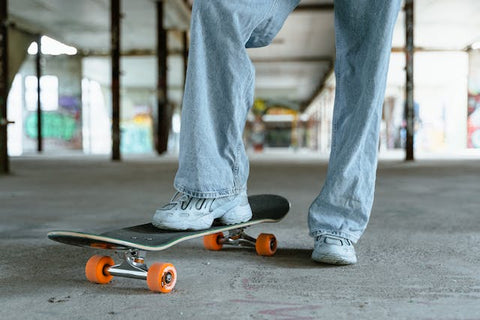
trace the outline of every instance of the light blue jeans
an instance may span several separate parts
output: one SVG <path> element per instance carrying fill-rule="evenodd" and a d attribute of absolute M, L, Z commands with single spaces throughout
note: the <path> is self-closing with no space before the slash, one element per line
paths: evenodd
<path fill-rule="evenodd" d="M 246 189 L 249 170 L 249 164 L 242 137 L 248 111 L 253 104 L 255 69 L 245 49 L 269 45 L 288 16 L 298 4 L 299 0 L 195 0 L 192 12 L 190 49 L 181 123 L 179 166 L 174 183 L 176 189 L 191 196 L 211 198 L 236 194 Z M 309 226 L 311 235 L 329 234 L 343 236 L 355 242 L 360 238 L 367 225 L 373 201 L 376 172 L 379 131 L 393 29 L 400 7 L 401 0 L 335 0 L 336 61 L 335 66 L 336 84 L 336 95 L 333 119 L 333 139 L 327 178 L 323 188 L 309 209 Z"/>

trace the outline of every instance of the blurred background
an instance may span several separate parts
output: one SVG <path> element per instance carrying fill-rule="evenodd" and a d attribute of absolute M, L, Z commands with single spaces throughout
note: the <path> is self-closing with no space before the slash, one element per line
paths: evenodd
<path fill-rule="evenodd" d="M 58 244 L 47 239 L 46 232 L 57 229 L 85 231 L 96 233 L 150 221 L 155 209 L 167 203 L 175 191 L 172 184 L 177 169 L 181 112 L 186 65 L 188 60 L 189 27 L 193 0 L 0 0 L 0 175 L 0 192 L 0 252 L 1 319 L 158 319 L 212 319 L 221 316 L 238 319 L 480 319 L 480 249 L 480 33 L 480 0 L 404 0 L 395 29 L 380 134 L 380 156 L 372 218 L 367 231 L 357 247 L 359 263 L 351 267 L 333 268 L 310 261 L 313 240 L 308 234 L 307 213 L 326 176 L 331 142 L 331 124 L 336 83 L 333 73 L 335 55 L 334 0 L 302 0 L 269 47 L 247 50 L 256 68 L 256 94 L 243 136 L 250 159 L 249 194 L 273 193 L 283 195 L 292 202 L 291 212 L 281 223 L 251 227 L 252 235 L 267 231 L 281 239 L 276 258 L 257 257 L 246 250 L 204 251 L 201 239 L 185 242 L 170 250 L 150 254 L 153 260 L 175 262 L 180 276 L 174 293 L 162 297 L 147 294 L 145 283 L 126 278 L 101 287 L 84 281 L 84 265 L 92 251 Z"/>
<path fill-rule="evenodd" d="M 78 153 L 112 155 L 112 128 L 119 125 L 119 139 L 113 141 L 121 155 L 177 154 L 179 146 L 180 121 L 185 69 L 188 53 L 188 32 L 192 1 L 173 0 L 158 2 L 147 0 L 123 1 L 117 13 L 113 12 L 108 0 L 8 0 L 7 18 L 8 23 L 9 87 L 7 107 L 8 131 L 8 155 L 15 157 L 40 152 L 51 154 Z M 381 157 L 405 158 L 408 133 L 412 136 L 411 147 L 419 157 L 480 157 L 480 103 L 480 2 L 475 0 L 414 0 L 413 19 L 409 22 L 402 9 L 395 28 L 386 95 L 384 103 L 380 142 Z M 256 153 L 282 151 L 289 153 L 328 154 L 330 148 L 331 126 L 335 87 L 333 71 L 335 51 L 334 44 L 333 1 L 303 0 L 270 46 L 248 51 L 257 71 L 255 98 L 245 130 L 246 149 Z M 413 105 L 406 117 L 406 25 L 413 29 Z M 119 93 L 112 92 L 112 29 L 117 17 L 119 28 L 119 79 Z M 407 119 L 414 125 L 411 133 L 407 132 Z M 119 118 L 111 117 L 113 108 L 119 111 Z M 118 93 L 119 101 L 112 109 L 112 101 Z"/>

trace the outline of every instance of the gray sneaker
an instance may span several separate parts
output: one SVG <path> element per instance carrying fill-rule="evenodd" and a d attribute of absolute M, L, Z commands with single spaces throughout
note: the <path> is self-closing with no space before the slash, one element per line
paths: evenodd
<path fill-rule="evenodd" d="M 229 225 L 245 222 L 251 219 L 252 214 L 246 191 L 237 195 L 215 198 L 198 198 L 179 193 L 175 194 L 170 203 L 157 210 L 152 219 L 152 224 L 157 227 L 162 229 L 181 230 L 201 230 L 210 228 L 215 219 L 219 219 L 222 224 Z"/>
<path fill-rule="evenodd" d="M 329 264 L 340 265 L 344 265 L 355 264 L 357 261 L 355 250 L 352 242 L 345 238 L 337 236 L 327 235 L 322 235 L 315 237 L 314 250 L 312 254 L 312 259 L 318 262 Z"/>

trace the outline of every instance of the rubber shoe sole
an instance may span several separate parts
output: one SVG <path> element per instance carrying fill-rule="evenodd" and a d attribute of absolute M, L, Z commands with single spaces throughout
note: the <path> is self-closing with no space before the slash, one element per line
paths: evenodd
<path fill-rule="evenodd" d="M 346 265 L 355 264 L 357 261 L 357 259 L 354 247 L 351 241 L 347 239 L 339 237 L 326 235 L 316 237 L 314 245 L 314 250 L 312 254 L 312 259 L 317 262 L 335 265 Z"/>

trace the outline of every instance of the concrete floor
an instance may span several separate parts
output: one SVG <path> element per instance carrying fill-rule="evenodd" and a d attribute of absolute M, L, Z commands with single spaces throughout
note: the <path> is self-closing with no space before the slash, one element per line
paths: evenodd
<path fill-rule="evenodd" d="M 275 193 L 286 196 L 292 203 L 292 210 L 286 219 L 278 224 L 256 226 L 250 230 L 253 235 L 263 232 L 274 232 L 279 240 L 279 251 L 275 257 L 260 257 L 250 250 L 232 248 L 217 252 L 203 250 L 201 240 L 187 241 L 165 251 L 148 254 L 149 261 L 167 261 L 175 264 L 179 277 L 175 291 L 166 295 L 150 293 L 144 281 L 120 278 L 107 285 L 91 284 L 85 280 L 83 272 L 86 260 L 93 254 L 103 252 L 59 244 L 45 238 L 48 230 L 65 229 L 98 232 L 148 221 L 156 207 L 169 200 L 173 192 L 171 184 L 176 168 L 175 158 L 138 160 L 129 159 L 121 163 L 112 163 L 102 158 L 71 157 L 55 158 L 45 156 L 12 159 L 12 176 L 0 177 L 0 278 L 0 319 L 200 319 L 215 318 L 242 319 L 476 319 L 480 319 L 480 160 L 440 161 L 425 160 L 410 164 L 393 160 L 380 162 L 376 198 L 369 228 L 357 246 L 359 264 L 346 267 L 333 267 L 314 263 L 309 259 L 313 241 L 307 235 L 306 214 L 309 204 L 321 187 L 326 171 L 326 162 L 312 159 L 296 160 L 257 156 L 253 157 L 249 187 L 250 194 Z"/>

